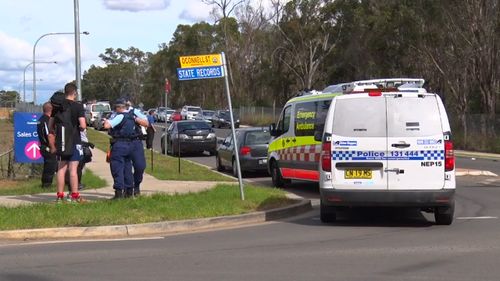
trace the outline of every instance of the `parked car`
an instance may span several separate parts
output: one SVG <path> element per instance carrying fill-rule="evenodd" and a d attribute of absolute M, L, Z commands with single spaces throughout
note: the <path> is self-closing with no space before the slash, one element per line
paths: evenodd
<path fill-rule="evenodd" d="M 166 107 L 159 107 L 157 111 L 157 122 L 166 122 L 168 120 L 167 117 L 167 110 L 171 110 L 170 108 Z"/>
<path fill-rule="evenodd" d="M 95 103 L 89 104 L 86 106 L 85 113 L 85 118 L 88 126 L 93 125 L 96 118 L 100 113 L 100 112 L 107 111 L 111 111 L 111 107 L 109 103 L 110 102 L 99 102 Z"/>
<path fill-rule="evenodd" d="M 96 130 L 104 130 L 103 125 L 103 118 L 108 119 L 109 119 L 112 113 L 112 111 L 102 111 L 104 112 L 100 112 L 98 116 L 95 119 L 92 125 Z"/>
<path fill-rule="evenodd" d="M 214 127 L 221 128 L 226 127 L 230 128 L 231 126 L 230 113 L 228 110 L 218 110 L 214 115 L 212 119 L 212 126 Z M 239 128 L 240 122 L 238 115 L 233 110 L 233 115 L 235 126 L 235 128 Z"/>
<path fill-rule="evenodd" d="M 171 116 L 175 111 L 176 110 L 169 109 L 165 111 L 166 115 L 165 119 L 166 117 L 166 122 L 171 122 Z"/>
<path fill-rule="evenodd" d="M 210 126 L 212 123 L 212 119 L 215 113 L 215 111 L 211 110 L 203 110 L 203 121 L 204 119 L 206 123 L 207 122 Z"/>
<path fill-rule="evenodd" d="M 216 151 L 217 139 L 213 129 L 203 121 L 182 120 L 182 121 L 173 122 L 168 128 L 161 138 L 161 147 L 162 153 L 165 153 L 173 155 L 181 155 L 186 152 L 195 153 L 201 153 L 207 150 L 212 155 L 214 155 Z"/>
<path fill-rule="evenodd" d="M 188 120 L 188 119 L 193 120 L 195 119 L 195 116 L 204 114 L 202 113 L 202 108 L 198 106 L 191 106 L 185 105 L 182 109 L 181 114 L 183 118 L 183 119 Z"/>
<path fill-rule="evenodd" d="M 181 113 L 178 111 L 173 112 L 170 116 L 169 121 L 170 122 L 181 121 L 183 119 Z"/>
<path fill-rule="evenodd" d="M 269 130 L 266 128 L 259 128 L 253 127 L 251 128 L 237 129 L 236 134 L 239 149 L 236 150 L 239 154 L 242 176 L 249 171 L 267 171 L 267 153 L 268 147 L 271 137 Z M 222 171 L 229 167 L 232 171 L 233 176 L 238 177 L 236 168 L 234 142 L 231 133 L 217 149 L 216 156 L 216 166 L 218 171 Z"/>

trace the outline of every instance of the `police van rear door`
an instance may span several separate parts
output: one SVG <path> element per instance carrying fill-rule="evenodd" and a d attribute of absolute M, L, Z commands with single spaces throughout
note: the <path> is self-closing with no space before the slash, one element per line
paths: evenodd
<path fill-rule="evenodd" d="M 444 185 L 444 138 L 437 98 L 434 94 L 400 93 L 385 94 L 387 101 L 388 161 L 387 173 L 389 190 L 418 190 L 441 189 Z"/>
<path fill-rule="evenodd" d="M 334 108 L 332 134 L 332 183 L 335 189 L 383 190 L 387 190 L 387 176 L 384 171 L 387 167 L 387 162 L 385 157 L 387 153 L 386 122 L 386 108 L 385 99 L 382 95 L 374 96 L 370 96 L 367 94 L 353 94 L 339 97 L 334 100 Z"/>

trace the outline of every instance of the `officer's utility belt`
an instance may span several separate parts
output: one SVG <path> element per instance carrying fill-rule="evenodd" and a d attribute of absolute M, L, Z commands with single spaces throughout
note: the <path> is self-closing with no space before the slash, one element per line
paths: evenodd
<path fill-rule="evenodd" d="M 142 138 L 138 136 L 136 137 L 112 137 L 114 138 L 110 139 L 110 143 L 112 144 L 118 141 L 125 141 L 129 142 L 137 140 L 142 140 Z"/>

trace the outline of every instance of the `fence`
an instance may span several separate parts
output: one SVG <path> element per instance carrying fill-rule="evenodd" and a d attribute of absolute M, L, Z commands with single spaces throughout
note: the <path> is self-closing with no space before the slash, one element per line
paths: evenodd
<path fill-rule="evenodd" d="M 487 152 L 500 153 L 500 116 L 493 119 L 489 118 L 487 114 L 472 114 L 464 115 L 465 122 L 461 121 L 459 116 L 449 114 L 450 122 L 452 129 L 452 135 L 455 145 L 458 149 L 462 149 Z"/>
<path fill-rule="evenodd" d="M 249 107 L 243 106 L 234 110 L 239 115 L 240 123 L 248 125 L 259 126 L 266 126 L 274 122 L 276 122 L 278 117 L 281 112 L 281 108 L 274 107 L 257 107 L 253 106 Z"/>
<path fill-rule="evenodd" d="M 0 154 L 0 179 L 10 179 L 12 180 L 29 178 L 36 177 L 40 177 L 42 173 L 43 165 L 39 164 L 15 163 L 14 154 L 13 148 L 8 151 Z"/>

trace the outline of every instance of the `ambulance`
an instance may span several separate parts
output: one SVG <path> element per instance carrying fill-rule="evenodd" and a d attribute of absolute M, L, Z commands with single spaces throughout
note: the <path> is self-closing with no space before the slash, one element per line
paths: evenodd
<path fill-rule="evenodd" d="M 271 125 L 270 132 L 273 138 L 269 145 L 268 152 L 268 170 L 272 178 L 273 185 L 276 187 L 283 187 L 291 182 L 291 180 L 301 180 L 319 182 L 319 175 L 318 164 L 320 160 L 320 156 L 322 144 L 321 140 L 317 141 L 314 138 L 314 132 L 320 130 L 322 131 L 328 110 L 333 99 L 343 93 L 337 89 L 329 93 L 312 91 L 291 99 L 286 103 L 282 111 L 278 123 Z"/>
<path fill-rule="evenodd" d="M 320 204 L 320 217 L 322 222 L 332 222 L 336 220 L 336 212 L 339 207 L 378 206 L 413 207 L 433 212 L 436 224 L 448 225 L 453 222 L 454 209 L 455 179 L 455 161 L 450 127 L 445 108 L 439 96 L 433 93 L 427 93 L 422 87 L 424 80 L 407 80 L 381 79 L 355 82 L 350 93 L 335 97 L 332 101 L 323 124 L 323 132 L 315 131 L 315 141 L 321 141 L 319 166 Z M 281 161 L 276 161 L 276 165 L 282 169 L 293 165 L 283 166 Z M 289 175 L 281 170 L 281 176 Z"/>

